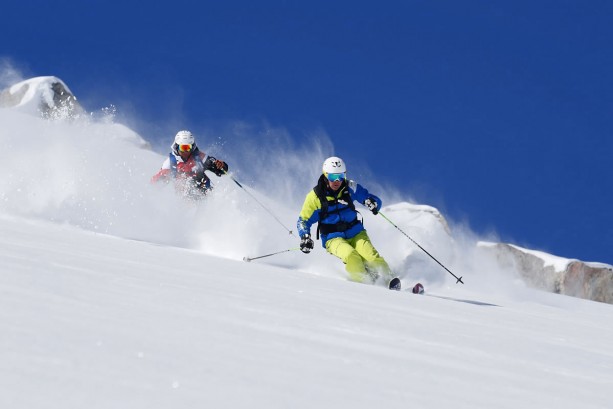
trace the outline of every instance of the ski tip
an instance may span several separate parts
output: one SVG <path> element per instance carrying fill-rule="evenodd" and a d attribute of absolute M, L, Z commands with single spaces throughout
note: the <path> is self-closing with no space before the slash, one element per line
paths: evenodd
<path fill-rule="evenodd" d="M 423 294 L 424 292 L 424 288 L 422 284 L 420 283 L 418 283 L 413 287 L 412 292 L 415 294 Z"/>

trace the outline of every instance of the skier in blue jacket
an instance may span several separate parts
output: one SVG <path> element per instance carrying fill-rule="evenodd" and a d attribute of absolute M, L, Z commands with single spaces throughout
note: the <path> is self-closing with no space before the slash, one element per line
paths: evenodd
<path fill-rule="evenodd" d="M 335 157 L 330 157 L 324 161 L 321 175 L 316 186 L 307 194 L 297 222 L 298 231 L 301 238 L 300 248 L 305 253 L 309 253 L 314 246 L 310 231 L 312 225 L 318 222 L 317 233 L 322 238 L 322 246 L 331 254 L 339 258 L 345 263 L 347 272 L 351 281 L 367 283 L 374 283 L 379 277 L 393 289 L 400 290 L 400 280 L 394 277 L 387 263 L 374 248 L 362 223 L 357 216 L 354 201 L 361 203 L 376 215 L 381 207 L 382 202 L 378 197 L 368 192 L 365 188 L 353 181 L 346 178 L 346 166 L 342 159 Z"/>

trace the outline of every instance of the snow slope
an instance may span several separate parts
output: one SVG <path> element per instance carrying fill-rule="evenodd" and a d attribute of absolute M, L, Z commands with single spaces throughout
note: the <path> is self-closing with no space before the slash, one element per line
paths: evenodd
<path fill-rule="evenodd" d="M 197 141 L 202 149 L 229 162 L 234 177 L 281 221 L 281 226 L 228 177 L 213 178 L 215 193 L 197 206 L 178 199 L 170 187 L 149 186 L 149 180 L 165 157 L 146 148 L 142 138 L 124 126 L 85 117 L 69 121 L 46 121 L 12 109 L 0 109 L 0 159 L 3 164 L 0 186 L 0 408 L 176 408 L 180 407 L 323 408 L 421 407 L 426 408 L 604 408 L 609 406 L 608 390 L 613 384 L 613 306 L 528 290 L 517 274 L 481 253 L 471 232 L 447 224 L 434 208 L 391 200 L 391 192 L 373 183 L 364 183 L 389 204 L 382 211 L 464 280 L 463 287 L 381 218 L 364 212 L 364 222 L 374 242 L 407 287 L 419 280 L 425 284 L 429 297 L 347 282 L 342 264 L 319 247 L 308 257 L 297 250 L 245 264 L 241 258 L 297 247 L 298 238 L 290 234 L 304 196 L 317 178 L 321 158 L 333 153 L 325 140 L 290 149 L 275 139 L 258 139 L 255 147 L 241 141 L 242 150 L 232 150 L 203 137 Z M 270 157 L 282 157 L 271 175 Z"/>
<path fill-rule="evenodd" d="M 407 408 L 610 408 L 609 390 L 613 383 L 613 306 L 528 290 L 522 299 L 490 295 L 456 287 L 436 291 L 447 299 L 395 291 L 263 264 L 234 261 L 179 248 L 109 236 L 45 222 L 3 217 L 0 221 L 2 233 L 0 252 L 0 325 L 3 330 L 0 339 L 0 408 L 176 408 L 180 407 L 255 408 Z"/>

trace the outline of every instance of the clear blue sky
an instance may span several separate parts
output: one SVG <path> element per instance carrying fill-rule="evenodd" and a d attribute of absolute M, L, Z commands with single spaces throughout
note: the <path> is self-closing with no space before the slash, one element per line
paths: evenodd
<path fill-rule="evenodd" d="M 478 233 L 496 230 L 503 240 L 568 257 L 613 263 L 612 165 L 613 141 L 613 3 L 609 1 L 357 1 L 228 1 L 120 2 L 112 1 L 37 1 L 3 5 L 0 56 L 7 58 L 27 76 L 55 75 L 63 79 L 90 110 L 112 103 L 142 121 L 139 131 L 152 138 L 168 138 L 179 118 L 190 124 L 239 119 L 266 120 L 299 136 L 303 130 L 322 128 L 330 135 L 338 153 L 352 160 L 380 163 L 371 170 L 421 202 L 437 206 L 454 220 L 467 219 Z"/>

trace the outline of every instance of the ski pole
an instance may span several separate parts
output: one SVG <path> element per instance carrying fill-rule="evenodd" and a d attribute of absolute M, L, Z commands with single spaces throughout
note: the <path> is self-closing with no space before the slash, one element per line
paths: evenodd
<path fill-rule="evenodd" d="M 464 284 L 462 280 L 462 277 L 458 277 L 454 274 L 446 267 L 426 250 L 407 234 L 381 212 L 379 210 L 378 214 L 380 215 L 397 229 L 410 240 L 425 253 L 430 257 L 442 267 L 457 280 L 455 284 L 460 283 Z"/>
<path fill-rule="evenodd" d="M 247 256 L 243 257 L 243 261 L 248 262 L 254 260 L 271 256 L 287 252 L 291 251 L 300 250 L 300 248 L 291 248 L 289 249 L 288 249 L 269 254 L 264 255 L 255 257 L 251 257 L 251 258 Z"/>
<path fill-rule="evenodd" d="M 228 171 L 223 170 L 225 174 L 231 178 L 234 183 L 240 187 L 243 190 L 255 201 L 274 218 L 284 229 L 288 231 L 290 235 L 293 235 L 293 232 L 289 229 L 263 204 L 252 194 L 244 187 L 231 175 L 227 172 Z"/>

